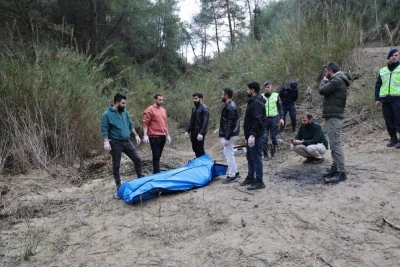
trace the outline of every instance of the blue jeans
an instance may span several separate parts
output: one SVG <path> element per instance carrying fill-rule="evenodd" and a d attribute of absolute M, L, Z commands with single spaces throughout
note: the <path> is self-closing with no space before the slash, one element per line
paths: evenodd
<path fill-rule="evenodd" d="M 295 129 L 297 123 L 296 122 L 296 108 L 294 103 L 292 104 L 287 106 L 283 105 L 283 109 L 284 117 L 285 127 L 286 125 L 286 117 L 288 112 L 289 112 L 292 128 Z"/>
<path fill-rule="evenodd" d="M 247 177 L 251 179 L 255 178 L 257 183 L 263 183 L 263 164 L 262 157 L 263 149 L 265 145 L 266 141 L 266 135 L 265 133 L 255 138 L 255 145 L 252 147 L 246 146 L 247 150 L 246 156 L 248 163 L 248 173 Z"/>

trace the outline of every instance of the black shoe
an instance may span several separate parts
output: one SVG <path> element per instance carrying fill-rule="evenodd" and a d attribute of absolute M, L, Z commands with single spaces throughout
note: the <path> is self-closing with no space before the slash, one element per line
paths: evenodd
<path fill-rule="evenodd" d="M 346 173 L 342 172 L 338 172 L 333 176 L 334 177 L 328 178 L 325 179 L 325 183 L 330 184 L 334 184 L 338 183 L 347 179 L 347 177 Z"/>
<path fill-rule="evenodd" d="M 266 187 L 264 183 L 262 182 L 257 182 L 253 183 L 250 187 L 247 187 L 247 190 L 253 190 L 262 189 Z"/>
<path fill-rule="evenodd" d="M 240 183 L 240 186 L 244 186 L 253 184 L 255 181 L 255 179 L 253 178 L 246 177 L 244 181 Z"/>
<path fill-rule="evenodd" d="M 387 143 L 387 147 L 393 147 L 397 145 L 398 144 L 398 140 L 394 139 L 389 139 L 391 140 Z"/>
<path fill-rule="evenodd" d="M 236 180 L 236 176 L 234 177 L 227 176 L 225 179 L 225 180 L 222 181 L 223 184 L 226 184 L 234 182 Z"/>
<path fill-rule="evenodd" d="M 395 146 L 396 149 L 400 149 L 400 142 L 397 142 L 397 144 Z"/>
<path fill-rule="evenodd" d="M 319 164 L 323 162 L 324 160 L 324 158 L 316 158 L 310 163 L 313 164 Z"/>
<path fill-rule="evenodd" d="M 238 172 L 235 173 L 235 178 L 240 178 L 240 173 Z"/>
<path fill-rule="evenodd" d="M 326 178 L 330 178 L 334 176 L 334 174 L 335 176 L 337 172 L 337 168 L 333 166 L 332 165 L 330 169 L 328 169 L 327 173 L 326 173 L 321 177 Z"/>
<path fill-rule="evenodd" d="M 307 157 L 303 162 L 303 164 L 308 164 L 314 161 L 316 159 L 313 157 Z"/>

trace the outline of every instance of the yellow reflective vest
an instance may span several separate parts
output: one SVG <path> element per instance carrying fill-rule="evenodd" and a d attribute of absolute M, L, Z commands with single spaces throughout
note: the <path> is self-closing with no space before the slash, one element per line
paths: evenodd
<path fill-rule="evenodd" d="M 266 109 L 266 116 L 269 117 L 273 117 L 278 115 L 278 103 L 277 105 L 279 94 L 275 92 L 274 91 L 268 99 L 263 93 L 264 100 L 265 98 L 266 102 L 266 105 L 265 103 Z"/>
<path fill-rule="evenodd" d="M 386 66 L 380 69 L 380 75 L 382 82 L 379 93 L 379 97 L 392 96 L 400 96 L 400 66 L 396 67 L 391 73 L 387 66 Z"/>

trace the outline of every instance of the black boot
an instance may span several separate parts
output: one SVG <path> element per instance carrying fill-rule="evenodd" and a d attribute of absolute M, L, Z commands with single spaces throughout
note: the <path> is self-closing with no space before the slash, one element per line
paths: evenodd
<path fill-rule="evenodd" d="M 331 166 L 331 168 L 321 177 L 326 178 L 330 178 L 334 176 L 337 172 L 337 167 L 335 166 Z"/>
<path fill-rule="evenodd" d="M 253 184 L 254 182 L 255 184 L 255 180 L 254 178 L 250 178 L 247 176 L 244 181 L 240 183 L 240 186 L 244 186 Z"/>
<path fill-rule="evenodd" d="M 325 183 L 330 184 L 334 184 L 338 183 L 347 179 L 347 177 L 346 173 L 342 172 L 337 172 L 335 175 L 330 178 L 326 178 L 325 181 Z"/>
<path fill-rule="evenodd" d="M 391 138 L 387 144 L 387 147 L 393 147 L 397 145 L 395 144 L 397 144 L 399 140 L 398 141 L 397 134 L 395 133 L 390 133 L 390 136 Z"/>
<path fill-rule="evenodd" d="M 296 124 L 292 125 L 292 133 L 295 133 L 296 131 Z"/>
<path fill-rule="evenodd" d="M 276 148 L 277 143 L 275 142 L 273 142 L 271 146 L 271 157 L 274 157 L 275 156 Z"/>

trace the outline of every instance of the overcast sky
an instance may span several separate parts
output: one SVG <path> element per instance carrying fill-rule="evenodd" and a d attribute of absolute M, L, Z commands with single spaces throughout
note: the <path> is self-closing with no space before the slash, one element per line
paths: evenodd
<path fill-rule="evenodd" d="M 191 17 L 196 13 L 199 11 L 199 7 L 200 5 L 199 0 L 180 0 L 179 2 L 179 6 L 180 10 L 179 15 L 183 21 L 190 21 Z"/>

